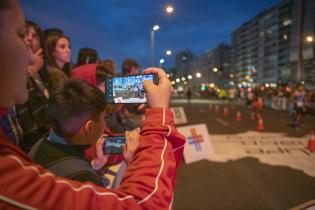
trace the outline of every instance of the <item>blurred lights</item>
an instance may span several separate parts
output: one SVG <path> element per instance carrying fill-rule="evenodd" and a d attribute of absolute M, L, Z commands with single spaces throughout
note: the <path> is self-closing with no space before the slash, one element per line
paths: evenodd
<path fill-rule="evenodd" d="M 170 14 L 174 12 L 174 8 L 170 5 L 168 6 L 167 6 L 165 10 L 166 10 L 166 12 Z"/>
<path fill-rule="evenodd" d="M 171 50 L 167 50 L 166 53 L 166 55 L 171 55 L 172 53 L 172 51 Z"/>
<path fill-rule="evenodd" d="M 188 79 L 192 79 L 192 75 L 188 75 Z"/>
<path fill-rule="evenodd" d="M 168 79 L 170 76 L 168 73 L 167 75 Z"/>
<path fill-rule="evenodd" d="M 171 84 L 173 85 L 177 82 L 174 81 L 172 81 Z"/>
<path fill-rule="evenodd" d="M 307 36 L 306 39 L 307 42 L 313 42 L 313 37 L 311 36 Z"/>
<path fill-rule="evenodd" d="M 286 92 L 290 92 L 290 87 L 288 86 L 286 86 L 285 89 Z"/>
<path fill-rule="evenodd" d="M 275 83 L 270 83 L 270 87 L 274 87 L 273 88 L 277 87 L 277 84 Z"/>
<path fill-rule="evenodd" d="M 216 72 L 218 71 L 218 68 L 214 67 L 216 68 L 213 68 L 213 71 Z"/>
<path fill-rule="evenodd" d="M 282 26 L 287 26 L 291 25 L 292 21 L 291 19 L 287 19 L 289 20 L 285 20 L 282 24 L 284 25 Z"/>
<path fill-rule="evenodd" d="M 196 73 L 196 77 L 199 78 L 201 77 L 201 73 L 197 72 L 199 73 Z"/>
<path fill-rule="evenodd" d="M 178 79 L 177 77 L 176 82 L 179 83 L 180 81 L 179 77 Z"/>
<path fill-rule="evenodd" d="M 159 29 L 159 25 L 154 25 L 152 29 L 155 31 L 157 31 Z"/>
<path fill-rule="evenodd" d="M 184 81 L 185 81 L 185 77 L 182 77 L 181 80 Z"/>
<path fill-rule="evenodd" d="M 215 84 L 214 83 L 210 83 L 209 87 L 212 88 L 216 87 L 215 86 Z"/>
<path fill-rule="evenodd" d="M 159 63 L 160 62 L 162 64 L 166 61 L 164 59 L 160 59 Z"/>

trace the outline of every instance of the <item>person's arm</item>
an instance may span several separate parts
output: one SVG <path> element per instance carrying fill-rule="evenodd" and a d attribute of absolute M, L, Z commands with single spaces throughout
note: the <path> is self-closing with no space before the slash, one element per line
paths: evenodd
<path fill-rule="evenodd" d="M 175 130 L 173 116 L 172 112 L 165 106 L 164 108 L 157 106 L 159 102 L 163 101 L 169 103 L 168 99 L 163 99 L 159 100 L 155 97 L 160 97 L 160 93 L 150 95 L 153 85 L 147 90 L 154 108 L 147 110 L 145 123 L 140 139 L 140 143 L 128 168 L 119 189 L 111 190 L 100 187 L 88 182 L 83 184 L 75 181 L 71 181 L 54 175 L 33 162 L 21 151 L 6 141 L 4 135 L 0 134 L 0 172 L 1 176 L 0 183 L 0 209 L 4 208 L 47 209 L 131 209 L 135 210 L 140 209 L 170 209 L 172 204 L 173 194 L 177 168 L 182 157 L 183 146 L 186 139 Z M 154 70 L 161 76 L 166 77 L 162 79 L 162 84 L 167 78 L 162 70 Z M 164 89 L 160 86 L 162 94 Z"/>

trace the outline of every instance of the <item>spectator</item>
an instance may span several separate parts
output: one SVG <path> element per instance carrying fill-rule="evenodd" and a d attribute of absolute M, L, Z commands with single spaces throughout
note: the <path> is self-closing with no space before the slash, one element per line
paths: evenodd
<path fill-rule="evenodd" d="M 125 75 L 134 75 L 139 73 L 139 68 L 140 66 L 137 61 L 131 58 L 130 58 L 123 60 L 122 69 L 122 74 Z"/>
<path fill-rule="evenodd" d="M 144 73 L 157 73 L 159 78 L 159 84 L 155 85 L 149 81 L 145 81 L 144 85 L 147 91 L 149 105 L 153 107 L 146 111 L 146 118 L 145 125 L 141 133 L 139 147 L 136 151 L 119 188 L 114 190 L 109 190 L 90 183 L 81 183 L 56 176 L 30 160 L 25 153 L 10 143 L 0 128 L 0 172 L 1 176 L 0 183 L 0 207 L 6 209 L 20 208 L 37 209 L 153 209 L 169 209 L 172 204 L 176 178 L 176 172 L 182 157 L 184 137 L 176 131 L 172 113 L 168 108 L 171 89 L 170 83 L 163 70 L 151 68 L 144 71 Z M 1 0 L 0 5 L 0 68 L 0 116 L 17 103 L 25 102 L 28 96 L 26 86 L 27 82 L 26 71 L 30 61 L 29 52 L 24 42 L 25 31 L 23 14 L 17 0 Z"/>
<path fill-rule="evenodd" d="M 68 72 L 64 72 L 64 68 L 68 62 L 69 64 L 71 60 L 71 48 L 70 39 L 67 37 L 63 35 L 54 35 L 56 36 L 51 36 L 47 38 L 46 43 L 46 50 L 47 68 L 52 80 L 52 86 L 53 92 L 57 91 L 62 88 L 63 83 L 68 79 Z"/>
<path fill-rule="evenodd" d="M 79 51 L 77 61 L 76 67 L 87 64 L 94 64 L 99 63 L 98 56 L 98 54 L 96 50 L 91 48 L 81 48 Z"/>
<path fill-rule="evenodd" d="M 24 151 L 28 151 L 44 134 L 48 133 L 49 127 L 50 129 L 49 122 L 47 115 L 47 109 L 48 99 L 50 95 L 49 90 L 50 84 L 49 75 L 45 67 L 44 68 L 42 33 L 40 27 L 34 23 L 30 21 L 26 21 L 26 26 L 27 34 L 25 38 L 25 42 L 30 48 L 33 55 L 34 61 L 28 68 L 28 76 L 27 85 L 29 98 L 27 102 L 19 105 L 16 105 L 15 109 L 17 118 L 20 126 L 23 132 L 23 138 L 20 142 L 19 145 Z"/>
<path fill-rule="evenodd" d="M 48 112 L 51 119 L 53 131 L 46 137 L 32 148 L 31 152 L 33 160 L 53 172 L 57 175 L 80 181 L 90 181 L 98 185 L 107 187 L 110 183 L 105 181 L 102 177 L 104 175 L 94 171 L 88 162 L 84 158 L 84 151 L 87 149 L 99 139 L 102 140 L 101 136 L 105 128 L 104 120 L 106 103 L 103 98 L 103 93 L 96 88 L 78 80 L 68 80 L 62 89 L 51 101 Z M 136 147 L 132 147 L 133 142 L 139 141 L 139 136 L 135 140 L 127 138 L 127 144 L 132 146 L 127 147 L 129 153 L 133 154 Z M 127 157 L 127 150 L 124 151 L 125 161 L 128 165 L 133 155 Z M 132 135 L 125 135 L 128 137 Z"/>
<path fill-rule="evenodd" d="M 45 29 L 43 32 L 44 43 L 46 43 L 47 38 L 52 36 L 56 36 L 63 35 L 64 33 L 61 29 L 57 28 L 47 28 L 49 29 Z"/>

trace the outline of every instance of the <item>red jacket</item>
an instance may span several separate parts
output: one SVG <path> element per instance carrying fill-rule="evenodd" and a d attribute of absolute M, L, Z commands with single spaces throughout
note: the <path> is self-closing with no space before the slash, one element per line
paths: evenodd
<path fill-rule="evenodd" d="M 74 68 L 71 72 L 71 77 L 77 79 L 85 81 L 92 85 L 96 86 L 97 85 L 96 76 L 96 70 L 97 64 L 87 64 Z"/>
<path fill-rule="evenodd" d="M 146 111 L 146 116 L 143 129 L 141 133 L 140 144 L 124 176 L 120 187 L 116 189 L 108 189 L 97 186 L 89 182 L 84 183 L 68 180 L 64 178 L 56 176 L 42 167 L 32 162 L 26 154 L 9 142 L 9 141 L 0 128 L 0 209 L 8 208 L 43 209 L 56 209 L 60 210 L 79 209 L 130 209 L 134 210 L 141 209 L 171 209 L 176 178 L 176 172 L 182 157 L 183 149 L 185 142 L 185 138 L 175 129 L 174 125 L 173 114 L 169 109 L 153 108 Z"/>

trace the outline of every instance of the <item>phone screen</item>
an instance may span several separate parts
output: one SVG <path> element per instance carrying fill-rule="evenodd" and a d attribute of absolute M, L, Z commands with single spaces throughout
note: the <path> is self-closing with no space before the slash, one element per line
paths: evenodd
<path fill-rule="evenodd" d="M 154 74 L 142 74 L 140 75 L 123 76 L 117 77 L 107 77 L 105 83 L 105 95 L 107 103 L 111 103 L 138 104 L 147 103 L 146 93 L 145 93 L 142 82 L 145 80 L 150 80 L 155 83 L 156 83 L 156 75 Z"/>
<path fill-rule="evenodd" d="M 106 137 L 102 148 L 104 154 L 121 154 L 123 153 L 122 149 L 122 145 L 126 143 L 126 139 L 125 136 L 115 136 L 113 137 Z"/>

